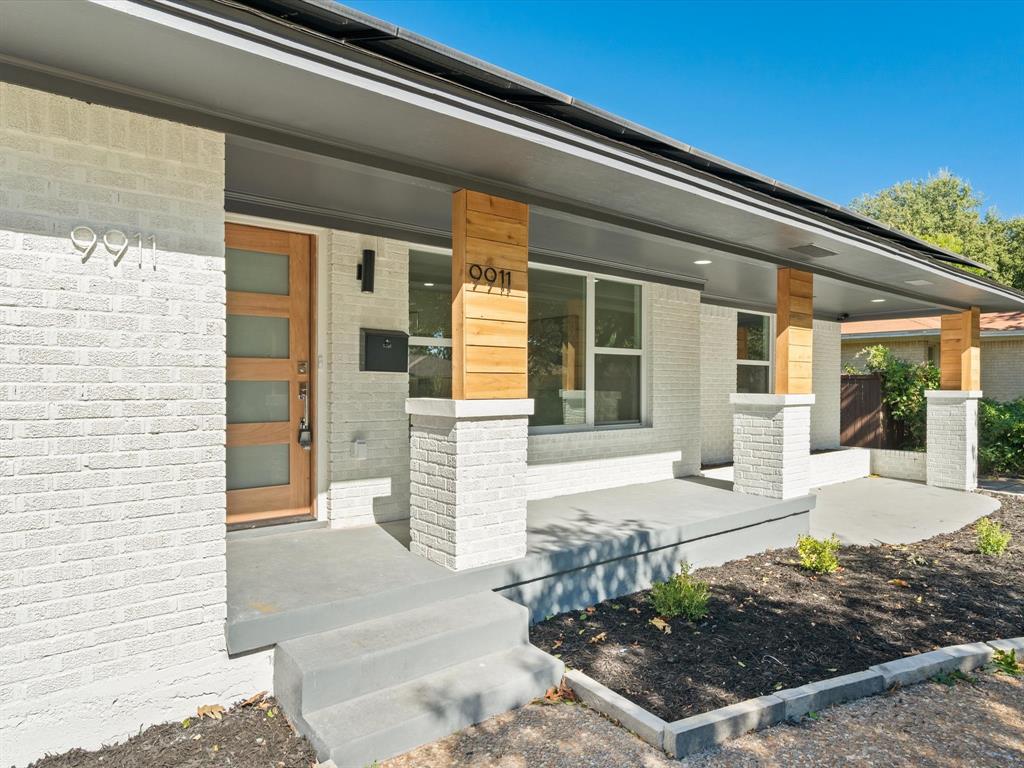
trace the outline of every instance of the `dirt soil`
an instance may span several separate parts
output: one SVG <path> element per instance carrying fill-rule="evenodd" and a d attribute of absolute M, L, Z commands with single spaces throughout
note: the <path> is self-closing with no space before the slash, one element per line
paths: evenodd
<path fill-rule="evenodd" d="M 75 749 L 60 755 L 47 756 L 33 763 L 29 768 L 309 768 L 317 763 L 316 757 L 307 741 L 296 733 L 274 701 L 270 698 L 246 705 L 236 705 L 222 714 L 221 719 L 190 717 L 186 728 L 184 721 L 151 726 L 125 742 L 93 751 Z"/>
<path fill-rule="evenodd" d="M 795 549 L 776 550 L 693 573 L 711 584 L 709 615 L 695 624 L 680 618 L 669 620 L 670 634 L 649 623 L 657 617 L 646 591 L 601 603 L 586 610 L 561 614 L 531 628 L 531 642 L 665 719 L 674 720 L 778 690 L 861 670 L 878 663 L 948 645 L 1024 634 L 1024 496 L 997 495 L 1003 507 L 991 516 L 1015 535 L 1008 550 L 999 558 L 978 554 L 973 526 L 907 546 L 848 546 L 840 551 L 841 570 L 820 577 L 800 569 Z"/>

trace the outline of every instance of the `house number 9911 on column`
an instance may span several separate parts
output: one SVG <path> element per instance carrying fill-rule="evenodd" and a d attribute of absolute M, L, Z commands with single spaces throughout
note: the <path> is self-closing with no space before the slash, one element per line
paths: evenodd
<path fill-rule="evenodd" d="M 471 279 L 477 283 L 483 282 L 487 284 L 491 287 L 496 287 L 501 293 L 510 294 L 512 286 L 512 272 L 505 269 L 499 269 L 474 263 L 469 265 L 468 271 Z"/>

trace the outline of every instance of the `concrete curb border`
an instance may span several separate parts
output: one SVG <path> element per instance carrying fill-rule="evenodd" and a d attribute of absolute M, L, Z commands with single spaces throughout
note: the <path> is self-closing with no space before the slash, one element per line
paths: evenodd
<path fill-rule="evenodd" d="M 889 689 L 923 682 L 937 675 L 972 671 L 990 662 L 997 650 L 1024 652 L 1024 636 L 951 646 L 875 665 L 864 671 L 844 675 L 777 692 L 668 723 L 577 670 L 566 671 L 566 683 L 585 704 L 618 722 L 649 744 L 656 746 L 678 759 L 721 744 L 735 737 L 789 720 L 795 721 L 807 714 L 837 704 L 875 695 Z"/>
<path fill-rule="evenodd" d="M 596 681 L 578 670 L 568 670 L 565 674 L 566 682 L 580 700 L 588 706 L 616 721 L 646 742 L 660 749 L 662 745 L 664 731 L 668 724 L 662 719 Z"/>

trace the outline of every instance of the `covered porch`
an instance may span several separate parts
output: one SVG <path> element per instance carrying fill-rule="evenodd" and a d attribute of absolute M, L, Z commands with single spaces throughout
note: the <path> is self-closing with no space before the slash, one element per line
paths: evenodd
<path fill-rule="evenodd" d="M 533 620 L 643 589 L 654 580 L 667 578 L 684 560 L 696 566 L 714 565 L 769 548 L 792 546 L 798 533 L 806 533 L 815 500 L 812 496 L 783 500 L 737 494 L 713 480 L 691 477 L 575 494 L 529 502 L 527 513 L 527 553 L 522 559 L 455 572 L 410 552 L 408 520 L 348 529 L 277 527 L 230 533 L 227 542 L 227 639 L 230 653 L 238 653 L 273 645 L 281 641 L 394 614 L 418 606 L 491 589 L 529 608 Z"/>
<path fill-rule="evenodd" d="M 491 589 L 529 608 L 533 621 L 643 589 L 675 571 L 682 560 L 699 567 L 716 565 L 768 549 L 792 546 L 799 532 L 825 536 L 834 532 L 848 544 L 907 543 L 957 529 L 995 510 L 999 504 L 991 497 L 932 487 L 923 484 L 875 477 L 856 480 L 816 489 L 816 495 L 783 501 L 731 492 L 729 482 L 703 478 L 689 478 L 634 485 L 529 502 L 527 517 L 527 555 L 518 561 L 455 572 L 410 553 L 407 520 L 346 530 L 284 527 L 232 533 L 227 541 L 228 643 L 231 653 L 241 653 L 290 639 L 391 615 L 413 608 Z"/>

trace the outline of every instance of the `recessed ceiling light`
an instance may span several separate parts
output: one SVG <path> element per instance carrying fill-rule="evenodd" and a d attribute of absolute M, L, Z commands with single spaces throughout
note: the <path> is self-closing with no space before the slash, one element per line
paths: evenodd
<path fill-rule="evenodd" d="M 707 265 L 712 263 L 712 260 L 703 259 L 701 260 L 697 260 L 693 262 L 696 265 Z"/>
<path fill-rule="evenodd" d="M 423 285 L 425 287 L 434 287 L 435 285 L 435 283 L 431 282 L 424 282 Z"/>
<path fill-rule="evenodd" d="M 886 299 L 882 298 L 876 298 L 871 300 L 872 303 L 882 303 L 886 301 Z"/>
<path fill-rule="evenodd" d="M 932 285 L 931 281 L 923 279 L 913 279 L 904 281 L 905 283 L 910 285 L 919 286 Z"/>

